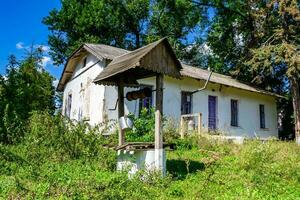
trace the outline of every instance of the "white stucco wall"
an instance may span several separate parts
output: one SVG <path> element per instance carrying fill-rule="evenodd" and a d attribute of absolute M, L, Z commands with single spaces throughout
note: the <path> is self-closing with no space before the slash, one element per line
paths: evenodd
<path fill-rule="evenodd" d="M 74 72 L 70 81 L 66 85 L 64 90 L 63 101 L 63 114 L 65 108 L 66 100 L 69 94 L 72 94 L 72 101 L 70 118 L 73 119 L 78 120 L 78 114 L 80 106 L 83 110 L 83 116 L 89 123 L 93 125 L 98 124 L 103 121 L 103 112 L 102 112 L 104 104 L 103 105 L 105 87 L 101 85 L 97 85 L 92 82 L 96 77 L 103 69 L 105 65 L 105 60 L 98 62 L 100 63 L 94 64 L 99 60 L 95 56 L 91 55 L 87 55 L 87 62 L 86 67 L 82 68 L 83 63 L 81 62 L 78 64 Z M 81 92 L 81 85 L 83 85 L 84 90 Z M 96 64 L 93 66 L 91 65 Z"/>
<path fill-rule="evenodd" d="M 208 126 L 208 95 L 217 96 L 217 129 L 223 133 L 228 135 L 253 137 L 257 136 L 263 138 L 271 136 L 278 137 L 277 122 L 277 118 L 276 101 L 275 97 L 233 88 L 209 83 L 207 89 L 194 94 L 192 101 L 192 113 L 202 113 L 204 131 Z M 90 124 L 94 125 L 103 121 L 103 119 L 118 119 L 117 109 L 111 111 L 115 106 L 117 99 L 117 88 L 112 86 L 103 86 L 92 83 L 89 87 L 90 91 L 90 97 L 89 102 L 90 106 L 88 115 Z M 87 59 L 87 66 L 82 69 L 82 63 L 77 66 L 72 78 L 65 87 L 63 108 L 64 108 L 68 94 L 72 93 L 71 119 L 78 119 L 78 111 L 80 106 L 87 103 L 88 99 L 84 98 L 83 103 L 80 97 L 81 83 L 85 86 L 89 80 L 93 80 L 102 70 L 105 65 L 103 60 L 83 73 L 82 72 L 97 61 L 96 57 L 89 55 Z M 174 119 L 179 122 L 181 111 L 181 91 L 193 91 L 204 86 L 204 82 L 189 78 L 184 78 L 181 80 L 165 77 L 164 84 L 164 100 L 163 111 L 166 116 Z M 230 124 L 231 116 L 230 99 L 238 100 L 238 127 L 232 127 Z M 139 101 L 127 101 L 125 98 L 125 114 L 132 113 L 138 114 L 139 110 Z M 260 129 L 259 114 L 259 104 L 265 105 L 265 111 L 266 129 Z M 155 77 L 144 79 L 139 81 L 141 84 L 152 85 L 155 90 Z M 136 90 L 133 88 L 126 88 L 124 93 L 132 90 Z M 153 105 L 155 105 L 155 91 L 153 94 Z M 85 87 L 85 92 L 88 91 Z"/>

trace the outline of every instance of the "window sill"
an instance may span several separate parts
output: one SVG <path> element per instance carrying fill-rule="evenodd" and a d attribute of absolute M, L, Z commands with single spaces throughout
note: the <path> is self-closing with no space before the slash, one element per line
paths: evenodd
<path fill-rule="evenodd" d="M 244 129 L 240 126 L 236 126 L 230 125 L 231 128 L 238 129 Z"/>
<path fill-rule="evenodd" d="M 269 131 L 269 128 L 260 128 L 261 131 Z"/>

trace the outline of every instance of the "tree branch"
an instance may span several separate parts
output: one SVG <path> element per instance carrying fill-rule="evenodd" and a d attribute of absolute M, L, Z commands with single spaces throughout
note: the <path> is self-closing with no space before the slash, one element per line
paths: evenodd
<path fill-rule="evenodd" d="M 196 5 L 196 6 L 201 7 L 201 6 L 208 7 L 212 7 L 214 8 L 227 10 L 231 12 L 235 13 L 246 19 L 247 19 L 247 15 L 246 15 L 238 10 L 234 10 L 229 8 L 224 5 L 225 4 L 219 3 L 218 5 L 216 4 L 210 3 L 206 3 L 194 0 L 190 1 Z"/>

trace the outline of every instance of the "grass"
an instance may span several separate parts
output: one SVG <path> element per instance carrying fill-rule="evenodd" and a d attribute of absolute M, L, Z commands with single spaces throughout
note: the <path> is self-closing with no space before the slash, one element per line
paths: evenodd
<path fill-rule="evenodd" d="M 178 150 L 167 152 L 167 168 L 168 176 L 162 179 L 155 174 L 145 180 L 139 175 L 129 180 L 126 173 L 117 172 L 113 169 L 103 165 L 103 158 L 91 157 L 93 158 L 82 157 L 74 159 L 43 159 L 39 161 L 32 160 L 27 156 L 28 152 L 22 144 L 13 146 L 0 146 L 0 199 L 7 199 L 136 199 L 300 199 L 300 147 L 290 142 L 273 141 L 264 143 L 256 141 L 251 141 L 241 146 L 227 143 L 216 143 L 204 138 L 199 140 L 195 138 L 177 141 Z"/>

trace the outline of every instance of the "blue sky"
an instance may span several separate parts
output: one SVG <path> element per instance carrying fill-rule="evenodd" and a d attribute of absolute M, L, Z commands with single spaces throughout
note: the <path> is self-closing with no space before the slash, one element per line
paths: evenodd
<path fill-rule="evenodd" d="M 46 26 L 42 22 L 43 17 L 47 16 L 51 10 L 55 8 L 60 9 L 60 0 L 10 0 L 8 1 L 3 1 L 0 8 L 0 25 L 1 29 L 0 34 L 0 42 L 1 46 L 0 51 L 0 74 L 4 74 L 7 63 L 7 59 L 9 55 L 13 54 L 20 58 L 24 55 L 26 49 L 33 44 L 36 45 L 43 45 L 47 53 L 44 55 L 43 64 L 46 70 L 50 72 L 55 78 L 59 79 L 63 68 L 62 66 L 53 66 L 51 59 L 47 52 L 49 48 L 47 44 L 47 40 L 49 32 Z M 213 16 L 214 10 L 209 11 L 211 17 Z M 194 32 L 187 36 L 192 38 Z"/>
<path fill-rule="evenodd" d="M 43 17 L 47 16 L 52 9 L 60 7 L 60 0 L 10 0 L 1 2 L 0 11 L 0 25 L 1 29 L 0 34 L 0 42 L 1 46 L 0 51 L 0 74 L 4 74 L 8 56 L 12 54 L 16 55 L 19 59 L 23 57 L 26 47 L 27 47 L 33 44 L 38 45 L 44 45 L 45 50 L 48 50 L 47 43 L 47 39 L 49 32 L 46 26 L 41 22 Z M 50 57 L 45 53 L 44 62 L 45 68 L 54 76 L 58 79 L 62 70 L 62 67 L 52 66 Z"/>

